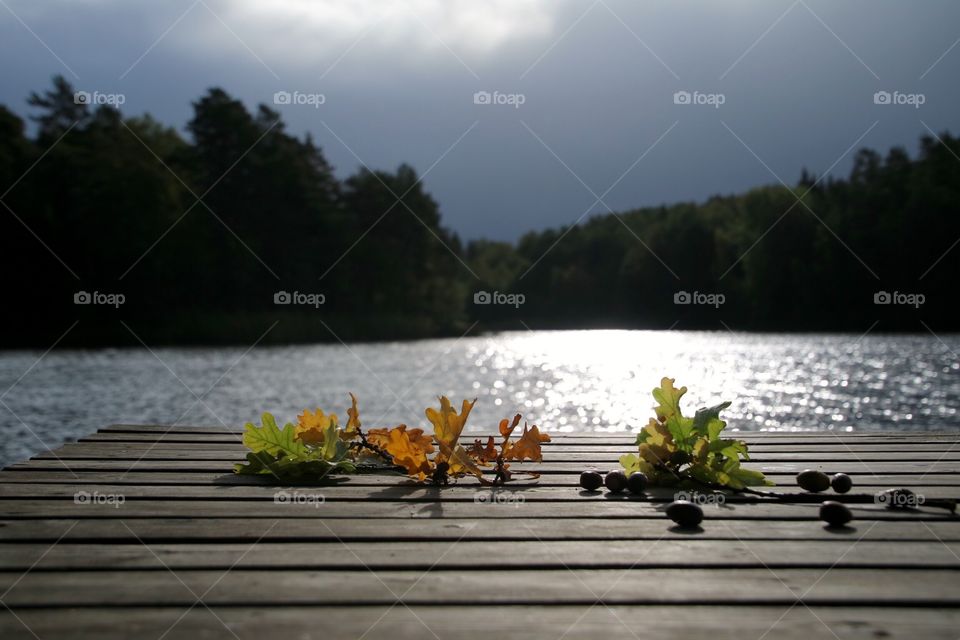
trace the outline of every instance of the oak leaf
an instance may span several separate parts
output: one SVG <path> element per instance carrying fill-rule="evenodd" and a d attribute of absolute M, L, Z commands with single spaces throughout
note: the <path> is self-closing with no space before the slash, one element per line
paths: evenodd
<path fill-rule="evenodd" d="M 357 398 L 352 392 L 350 395 L 352 406 L 347 409 L 348 420 L 339 437 L 345 440 L 352 440 L 358 435 L 358 431 L 361 425 L 357 404 Z"/>
<path fill-rule="evenodd" d="M 371 429 L 367 435 L 368 442 L 386 451 L 391 457 L 394 464 L 404 468 L 407 474 L 422 480 L 432 473 L 434 467 L 427 455 L 434 451 L 432 438 L 424 435 L 422 429 L 413 429 L 407 430 L 407 425 L 400 425 L 391 429 Z"/>
<path fill-rule="evenodd" d="M 502 437 L 506 439 L 510 437 L 513 431 L 517 426 L 521 420 L 521 416 L 518 412 L 510 423 L 507 419 L 500 420 L 499 431 Z"/>
<path fill-rule="evenodd" d="M 541 434 L 536 424 L 529 428 L 525 425 L 523 434 L 518 441 L 512 444 L 504 454 L 504 459 L 520 461 L 527 460 L 538 462 L 542 461 L 542 456 L 541 443 L 550 441 L 550 436 L 546 434 Z"/>
<path fill-rule="evenodd" d="M 453 448 L 457 443 L 470 412 L 476 401 L 463 400 L 460 414 L 457 413 L 446 396 L 440 396 L 441 407 L 439 411 L 431 407 L 427 408 L 425 412 L 427 418 L 432 424 L 434 428 L 434 437 L 438 443 Z"/>
<path fill-rule="evenodd" d="M 482 479 L 483 471 L 469 455 L 467 451 L 460 445 L 449 447 L 445 443 L 439 442 L 440 453 L 437 457 L 437 463 L 444 462 L 448 465 L 447 470 L 447 474 L 454 477 L 469 474 Z"/>
<path fill-rule="evenodd" d="M 324 435 L 328 427 L 331 423 L 335 425 L 338 423 L 337 415 L 333 414 L 326 415 L 321 408 L 317 408 L 312 412 L 307 408 L 297 417 L 298 423 L 295 431 L 297 439 L 306 444 L 321 445 L 324 441 Z"/>
<path fill-rule="evenodd" d="M 669 429 L 666 424 L 655 419 L 651 418 L 648 424 L 641 433 L 643 440 L 639 446 L 640 457 L 654 467 L 663 466 L 667 464 L 678 450 Z"/>
<path fill-rule="evenodd" d="M 500 454 L 495 445 L 495 441 L 493 436 L 489 436 L 485 446 L 481 439 L 476 439 L 468 452 L 471 457 L 482 462 L 494 462 Z"/>

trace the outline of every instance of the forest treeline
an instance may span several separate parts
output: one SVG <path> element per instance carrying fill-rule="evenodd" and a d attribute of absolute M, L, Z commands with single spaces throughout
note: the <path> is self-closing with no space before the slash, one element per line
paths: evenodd
<path fill-rule="evenodd" d="M 277 112 L 262 104 L 253 113 L 222 89 L 212 89 L 194 103 L 184 134 L 148 116 L 131 117 L 106 104 L 92 107 L 60 76 L 50 89 L 28 97 L 34 133 L 16 113 L 0 104 L 0 246 L 5 307 L 0 346 L 48 346 L 77 321 L 60 345 L 253 343 L 267 332 L 264 342 L 408 339 L 492 329 L 602 327 L 710 329 L 884 331 L 958 330 L 953 301 L 960 249 L 950 250 L 960 237 L 960 141 L 948 134 L 922 137 L 916 157 L 897 147 L 883 155 L 868 149 L 857 151 L 849 177 L 820 179 L 804 171 L 796 185 L 760 187 L 738 195 L 596 216 L 574 226 L 527 233 L 515 243 L 475 240 L 466 243 L 442 224 L 440 208 L 410 165 L 390 171 L 362 169 L 340 181 L 313 139 L 288 134 Z"/>

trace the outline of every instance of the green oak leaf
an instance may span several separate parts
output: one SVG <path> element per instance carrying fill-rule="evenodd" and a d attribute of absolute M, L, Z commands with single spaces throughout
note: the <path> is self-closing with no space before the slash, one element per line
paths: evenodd
<path fill-rule="evenodd" d="M 709 408 L 701 408 L 696 411 L 693 421 L 693 429 L 700 434 L 706 434 L 709 438 L 712 441 L 718 438 L 720 432 L 725 428 L 726 423 L 719 418 L 719 413 L 730 406 L 731 402 L 727 401 Z"/>
<path fill-rule="evenodd" d="M 298 456 L 307 454 L 307 447 L 295 437 L 295 427 L 288 422 L 281 430 L 277 425 L 275 418 L 269 413 L 263 413 L 261 421 L 263 427 L 258 427 L 252 423 L 246 423 L 242 443 L 254 453 L 264 452 L 274 455 L 283 452 L 289 455 Z"/>
<path fill-rule="evenodd" d="M 662 420 L 668 420 L 675 415 L 682 415 L 680 410 L 679 403 L 680 399 L 687 391 L 686 386 L 679 389 L 674 388 L 674 379 L 665 377 L 661 381 L 660 387 L 653 389 L 653 397 L 659 403 L 655 409 L 657 416 Z"/>

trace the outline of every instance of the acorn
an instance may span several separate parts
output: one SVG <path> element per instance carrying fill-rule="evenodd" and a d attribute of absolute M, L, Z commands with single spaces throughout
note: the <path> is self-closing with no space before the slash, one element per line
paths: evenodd
<path fill-rule="evenodd" d="M 807 469 L 799 473 L 796 478 L 798 485 L 805 490 L 816 493 L 824 491 L 831 486 L 830 478 L 824 473 L 818 470 Z"/>
<path fill-rule="evenodd" d="M 703 521 L 703 512 L 700 506 L 685 500 L 678 500 L 671 503 L 666 510 L 666 515 L 681 528 L 695 528 Z"/>
<path fill-rule="evenodd" d="M 846 493 L 850 491 L 853 485 L 852 479 L 847 474 L 841 473 L 836 473 L 831 479 L 831 486 L 836 493 Z"/>
<path fill-rule="evenodd" d="M 832 527 L 840 527 L 844 526 L 853 519 L 851 511 L 844 504 L 834 501 L 826 501 L 821 504 L 819 512 L 820 519 L 827 522 Z"/>
<path fill-rule="evenodd" d="M 627 487 L 630 492 L 638 495 L 643 494 L 648 483 L 648 478 L 643 472 L 637 471 L 629 475 L 627 482 Z"/>
<path fill-rule="evenodd" d="M 618 493 L 624 490 L 627 486 L 627 478 L 624 472 L 619 469 L 608 471 L 604 479 L 604 484 L 609 491 L 613 493 Z"/>
<path fill-rule="evenodd" d="M 586 470 L 581 473 L 580 478 L 580 486 L 587 491 L 596 491 L 605 482 L 603 477 L 597 470 Z"/>

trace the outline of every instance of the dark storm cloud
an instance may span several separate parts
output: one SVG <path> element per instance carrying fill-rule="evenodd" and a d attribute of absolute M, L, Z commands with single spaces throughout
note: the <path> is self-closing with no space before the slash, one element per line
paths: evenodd
<path fill-rule="evenodd" d="M 426 174 L 425 183 L 441 204 L 446 224 L 467 237 L 515 238 L 525 230 L 569 223 L 593 212 L 704 198 L 778 180 L 794 183 L 804 165 L 814 173 L 847 171 L 850 147 L 904 145 L 912 149 L 919 134 L 957 129 L 959 46 L 960 5 L 951 2 L 807 1 L 788 2 L 470 1 L 465 0 L 228 2 L 98 0 L 60 2 L 1 0 L 0 7 L 1 102 L 24 114 L 27 93 L 44 88 L 53 74 L 63 73 L 78 89 L 125 95 L 125 114 L 149 113 L 181 128 L 190 115 L 190 103 L 215 84 L 253 105 L 273 102 L 275 92 L 295 93 L 308 103 L 276 106 L 292 132 L 312 132 L 342 176 L 361 165 L 390 168 L 406 160 Z M 302 96 L 323 94 L 322 105 Z"/>

